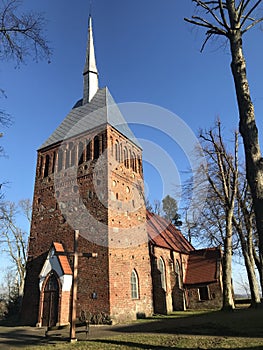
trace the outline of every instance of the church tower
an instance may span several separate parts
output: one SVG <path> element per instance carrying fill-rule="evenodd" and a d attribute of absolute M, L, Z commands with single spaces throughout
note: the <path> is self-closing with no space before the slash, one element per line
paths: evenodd
<path fill-rule="evenodd" d="M 94 252 L 98 254 L 96 259 L 79 258 L 77 301 L 77 316 L 83 311 L 91 315 L 106 314 L 114 320 L 135 319 L 138 314 L 150 315 L 152 311 L 152 290 L 151 271 L 146 224 L 146 211 L 144 201 L 144 191 L 141 146 L 128 126 L 107 87 L 99 88 L 98 72 L 96 63 L 93 36 L 92 20 L 90 16 L 88 42 L 83 77 L 83 96 L 53 133 L 43 144 L 38 151 L 35 181 L 32 218 L 28 252 L 27 269 L 21 316 L 24 324 L 44 326 L 60 325 L 69 323 L 72 283 L 72 257 L 70 253 L 74 248 L 74 231 L 79 229 L 80 235 L 78 245 L 79 252 Z"/>

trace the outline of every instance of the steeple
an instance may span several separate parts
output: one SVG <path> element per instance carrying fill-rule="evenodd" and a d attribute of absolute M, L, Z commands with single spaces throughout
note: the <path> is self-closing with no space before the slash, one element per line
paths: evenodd
<path fill-rule="evenodd" d="M 92 22 L 92 18 L 90 14 L 89 18 L 88 37 L 88 41 L 86 53 L 86 60 L 83 73 L 84 80 L 83 97 L 83 105 L 87 103 L 89 103 L 96 93 L 99 87 L 98 76 L 98 70 L 97 70 L 95 54 L 93 36 Z"/>

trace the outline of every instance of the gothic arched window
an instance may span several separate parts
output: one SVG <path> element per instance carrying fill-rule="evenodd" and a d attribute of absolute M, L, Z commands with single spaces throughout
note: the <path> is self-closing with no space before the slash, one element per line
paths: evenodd
<path fill-rule="evenodd" d="M 118 140 L 116 140 L 115 145 L 115 158 L 117 162 L 120 162 L 120 149 Z"/>
<path fill-rule="evenodd" d="M 84 161 L 83 152 L 84 148 L 83 147 L 83 143 L 81 142 L 79 142 L 78 147 L 78 159 L 79 157 L 78 162 L 78 164 L 81 165 Z"/>
<path fill-rule="evenodd" d="M 124 147 L 123 152 L 124 166 L 127 168 L 129 168 L 129 165 L 128 152 L 126 147 Z"/>
<path fill-rule="evenodd" d="M 180 266 L 178 260 L 176 260 L 175 267 L 175 271 L 177 279 L 178 286 L 180 289 L 182 285 L 181 274 Z"/>
<path fill-rule="evenodd" d="M 94 154 L 93 158 L 96 159 L 100 158 L 99 157 L 100 152 L 99 141 L 99 137 L 97 136 L 95 136 L 94 141 Z"/>
<path fill-rule="evenodd" d="M 140 157 L 138 154 L 137 161 L 137 165 L 139 174 L 142 175 L 142 162 Z"/>
<path fill-rule="evenodd" d="M 165 292 L 166 290 L 166 283 L 165 268 L 165 264 L 162 258 L 163 257 L 160 257 L 158 263 L 158 268 L 160 273 L 161 287 L 162 287 Z"/>
<path fill-rule="evenodd" d="M 50 156 L 48 155 L 46 155 L 45 160 L 44 176 L 45 177 L 47 177 L 49 173 Z"/>
<path fill-rule="evenodd" d="M 65 167 L 66 169 L 69 168 L 70 164 L 70 150 L 68 149 L 64 152 L 66 152 L 66 158 Z"/>
<path fill-rule="evenodd" d="M 73 148 L 71 150 L 71 158 L 70 156 L 71 160 L 70 158 L 71 163 L 71 167 L 74 166 L 75 166 L 76 160 L 76 148 L 74 145 Z"/>
<path fill-rule="evenodd" d="M 132 156 L 132 170 L 135 172 L 137 172 L 137 163 L 135 154 L 133 151 Z"/>
<path fill-rule="evenodd" d="M 57 154 L 56 150 L 55 152 L 54 150 L 53 155 L 52 169 L 52 173 L 54 173 L 56 168 Z"/>
<path fill-rule="evenodd" d="M 111 156 L 113 156 L 113 139 L 111 135 L 110 140 L 110 148 Z"/>
<path fill-rule="evenodd" d="M 87 140 L 86 151 L 86 159 L 87 161 L 91 159 L 91 141 L 89 140 Z"/>
<path fill-rule="evenodd" d="M 103 153 L 107 147 L 107 140 L 106 135 L 104 132 L 101 137 L 102 139 L 102 151 L 101 149 L 102 153 Z"/>
<path fill-rule="evenodd" d="M 134 299 L 138 299 L 139 297 L 139 291 L 138 276 L 136 271 L 134 269 L 131 274 L 131 298 Z"/>
<path fill-rule="evenodd" d="M 63 150 L 60 149 L 58 153 L 58 171 L 61 171 L 63 166 L 63 157 L 64 153 Z"/>
<path fill-rule="evenodd" d="M 42 170 L 43 164 L 43 156 L 40 156 L 39 161 L 39 178 L 42 174 L 42 172 L 43 168 Z"/>

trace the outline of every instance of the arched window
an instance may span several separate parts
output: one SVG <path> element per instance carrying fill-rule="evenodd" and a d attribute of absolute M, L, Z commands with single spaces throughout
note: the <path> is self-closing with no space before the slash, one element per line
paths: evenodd
<path fill-rule="evenodd" d="M 49 155 L 46 155 L 45 161 L 44 176 L 45 177 L 47 177 L 49 173 L 49 169 L 50 159 Z"/>
<path fill-rule="evenodd" d="M 140 156 L 138 156 L 137 159 L 137 165 L 139 174 L 142 175 L 142 162 Z"/>
<path fill-rule="evenodd" d="M 175 271 L 177 279 L 178 287 L 180 288 L 182 287 L 181 274 L 179 262 L 176 260 L 175 267 Z"/>
<path fill-rule="evenodd" d="M 66 160 L 65 167 L 66 169 L 69 168 L 70 164 L 70 151 L 68 148 L 66 151 Z"/>
<path fill-rule="evenodd" d="M 99 151 L 99 137 L 97 136 L 95 136 L 94 141 L 94 157 L 92 158 L 97 159 L 99 158 L 100 149 Z"/>
<path fill-rule="evenodd" d="M 64 154 L 63 150 L 60 149 L 58 155 L 58 171 L 61 171 L 63 166 L 63 154 Z"/>
<path fill-rule="evenodd" d="M 57 156 L 57 152 L 55 150 L 53 153 L 53 158 L 52 169 L 52 173 L 54 173 L 56 168 L 56 164 L 57 158 L 56 160 Z"/>
<path fill-rule="evenodd" d="M 123 148 L 122 143 L 120 143 L 119 148 L 119 162 L 122 162 L 123 160 Z"/>
<path fill-rule="evenodd" d="M 133 168 L 133 164 L 132 153 L 130 149 L 129 151 L 129 156 L 130 168 L 134 169 Z"/>
<path fill-rule="evenodd" d="M 102 154 L 104 152 L 107 147 L 107 140 L 106 135 L 104 132 L 101 137 L 102 137 Z"/>
<path fill-rule="evenodd" d="M 129 165 L 128 152 L 126 147 L 124 147 L 123 152 L 124 166 L 127 168 L 129 168 Z"/>
<path fill-rule="evenodd" d="M 49 277 L 45 287 L 45 291 L 55 291 L 59 290 L 58 282 L 56 277 L 55 275 L 51 273 Z"/>
<path fill-rule="evenodd" d="M 137 172 L 137 163 L 135 154 L 133 151 L 132 156 L 132 170 L 135 172 Z"/>
<path fill-rule="evenodd" d="M 83 164 L 84 160 L 83 155 L 83 143 L 81 142 L 79 142 L 78 149 L 78 156 L 79 158 L 78 163 L 79 165 Z"/>
<path fill-rule="evenodd" d="M 71 150 L 71 157 L 70 162 L 71 160 L 71 167 L 74 166 L 75 166 L 76 160 L 76 149 L 74 145 L 73 148 Z"/>
<path fill-rule="evenodd" d="M 118 140 L 116 140 L 115 145 L 115 158 L 117 162 L 120 162 L 120 151 L 119 144 Z"/>
<path fill-rule="evenodd" d="M 131 274 L 131 298 L 134 299 L 138 299 L 139 297 L 139 291 L 138 280 L 138 276 L 135 270 L 133 270 Z"/>
<path fill-rule="evenodd" d="M 86 151 L 86 159 L 87 161 L 91 159 L 91 141 L 89 140 L 87 140 Z"/>
<path fill-rule="evenodd" d="M 42 173 L 42 172 L 43 168 L 42 170 L 43 164 L 43 156 L 40 156 L 39 161 L 39 177 L 41 177 Z"/>
<path fill-rule="evenodd" d="M 161 256 L 159 259 L 158 266 L 158 268 L 160 273 L 161 285 L 164 291 L 165 290 L 166 292 L 166 282 L 165 269 L 165 265 L 163 260 Z"/>
<path fill-rule="evenodd" d="M 111 156 L 113 156 L 113 139 L 111 135 L 110 140 L 110 148 Z"/>

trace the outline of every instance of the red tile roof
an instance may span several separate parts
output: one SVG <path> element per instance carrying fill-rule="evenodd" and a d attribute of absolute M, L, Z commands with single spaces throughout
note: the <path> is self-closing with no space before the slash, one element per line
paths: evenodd
<path fill-rule="evenodd" d="M 170 249 L 178 252 L 187 253 L 194 250 L 193 246 L 189 243 L 179 230 L 172 224 L 165 219 L 155 214 L 151 213 L 147 211 L 147 232 L 151 243 L 159 247 Z"/>
<path fill-rule="evenodd" d="M 61 267 L 64 274 L 68 275 L 72 275 L 72 271 L 69 263 L 68 258 L 67 256 L 61 255 L 58 254 L 57 256 Z M 63 252 L 65 252 L 64 248 L 62 244 L 57 242 L 53 242 L 53 245 L 56 253 Z"/>
<path fill-rule="evenodd" d="M 189 260 L 184 283 L 187 285 L 199 284 L 204 283 L 215 282 L 218 280 L 219 272 L 219 266 L 218 262 L 220 261 L 221 255 L 221 250 L 218 248 L 205 248 L 207 249 L 195 250 L 190 252 Z"/>

